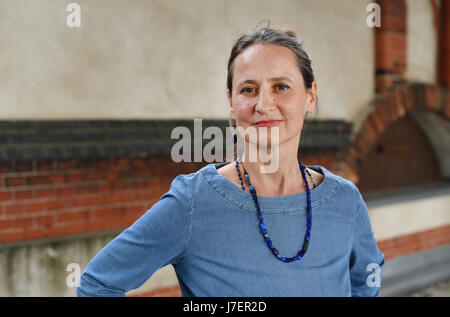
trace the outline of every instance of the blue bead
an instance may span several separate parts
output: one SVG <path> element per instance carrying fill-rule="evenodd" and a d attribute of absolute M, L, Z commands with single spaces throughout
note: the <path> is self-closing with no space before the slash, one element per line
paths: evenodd
<path fill-rule="evenodd" d="M 272 253 L 276 256 L 279 255 L 279 251 L 276 249 L 272 249 Z"/>
<path fill-rule="evenodd" d="M 260 224 L 260 228 L 264 230 L 266 230 L 266 227 L 264 223 L 262 221 Z"/>

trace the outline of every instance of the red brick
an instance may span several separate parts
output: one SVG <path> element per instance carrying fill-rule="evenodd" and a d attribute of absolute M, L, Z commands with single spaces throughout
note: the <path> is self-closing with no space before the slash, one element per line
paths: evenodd
<path fill-rule="evenodd" d="M 393 238 L 381 241 L 378 242 L 380 249 L 385 255 L 386 259 L 401 256 L 438 246 L 450 243 L 450 227 L 449 225 L 437 228 Z"/>
<path fill-rule="evenodd" d="M 62 170 L 73 169 L 78 167 L 77 164 L 77 160 L 73 159 L 69 160 L 63 160 L 57 161 L 56 165 L 58 170 Z"/>
<path fill-rule="evenodd" d="M 426 108 L 433 110 L 438 111 L 440 106 L 440 92 L 439 87 L 435 86 L 429 86 L 425 87 L 425 94 Z"/>
<path fill-rule="evenodd" d="M 2 202 L 12 200 L 12 192 L 10 191 L 0 191 L 0 202 Z"/>
<path fill-rule="evenodd" d="M 51 201 L 47 202 L 47 209 L 50 210 L 56 210 L 65 208 L 65 204 L 63 200 L 53 200 L 55 201 Z"/>
<path fill-rule="evenodd" d="M 177 284 L 176 286 L 172 286 L 159 288 L 151 291 L 139 293 L 131 295 L 127 295 L 130 297 L 181 297 L 181 290 L 180 288 Z"/>
<path fill-rule="evenodd" d="M 65 235 L 78 234 L 83 233 L 85 230 L 85 223 L 78 223 L 74 224 L 71 224 L 66 227 Z"/>
<path fill-rule="evenodd" d="M 148 181 L 144 180 L 136 180 L 129 183 L 129 188 L 132 189 L 139 189 L 148 188 L 149 186 Z"/>
<path fill-rule="evenodd" d="M 31 176 L 27 177 L 27 183 L 28 185 L 32 185 L 47 184 L 48 182 L 48 180 L 46 175 L 34 175 L 36 176 Z"/>
<path fill-rule="evenodd" d="M 127 183 L 120 181 L 114 181 L 116 182 L 111 182 L 109 185 L 111 191 L 120 191 L 128 189 L 128 185 L 129 186 Z"/>
<path fill-rule="evenodd" d="M 74 196 L 76 197 L 73 197 L 66 199 L 66 208 L 80 207 L 85 205 L 84 199 L 86 198 L 82 197 Z"/>
<path fill-rule="evenodd" d="M 5 180 L 5 185 L 8 186 L 18 186 L 25 185 L 25 178 L 21 177 L 6 177 Z"/>
<path fill-rule="evenodd" d="M 27 229 L 25 233 L 25 239 L 28 240 L 32 240 L 46 237 L 46 230 L 42 228 L 34 228 L 32 229 Z"/>
<path fill-rule="evenodd" d="M 52 171 L 54 168 L 54 162 L 51 160 L 47 160 L 43 161 L 36 161 L 36 170 L 39 171 Z"/>
<path fill-rule="evenodd" d="M 99 219 L 95 220 L 93 220 L 86 222 L 86 231 L 89 232 L 93 232 L 102 231 L 103 229 L 103 221 Z"/>
<path fill-rule="evenodd" d="M 10 219 L 4 219 L 0 220 L 0 230 L 6 229 L 10 229 L 14 227 L 14 220 Z"/>
<path fill-rule="evenodd" d="M 110 191 L 110 185 L 109 183 L 105 183 L 103 184 L 97 184 L 97 186 L 95 187 L 96 192 L 100 193 L 102 192 L 106 192 Z"/>
<path fill-rule="evenodd" d="M 78 186 L 74 188 L 75 194 L 77 195 L 90 194 L 94 192 L 95 192 L 96 189 L 95 185 L 89 184 L 86 185 Z"/>
<path fill-rule="evenodd" d="M 65 175 L 59 174 L 55 174 L 53 175 L 49 175 L 48 178 L 47 176 L 48 182 L 56 184 L 60 184 L 65 182 Z"/>
<path fill-rule="evenodd" d="M 70 196 L 74 193 L 74 189 L 71 187 L 59 187 L 57 188 L 56 189 L 56 196 L 61 197 L 65 197 Z"/>
<path fill-rule="evenodd" d="M 52 188 L 46 188 L 44 189 L 36 189 L 36 198 L 50 197 L 54 196 L 54 189 Z"/>
<path fill-rule="evenodd" d="M 97 219 L 102 219 L 102 220 L 109 216 L 109 209 L 103 208 L 98 208 L 92 213 L 94 213 L 94 217 Z"/>
<path fill-rule="evenodd" d="M 52 215 L 43 215 L 38 217 L 34 219 L 37 219 L 35 220 L 38 226 L 46 227 L 50 227 L 54 222 L 54 216 Z"/>
<path fill-rule="evenodd" d="M 147 159 L 139 158 L 134 158 L 132 159 L 131 160 L 131 165 L 136 167 L 140 167 L 148 165 L 148 161 Z"/>
<path fill-rule="evenodd" d="M 66 177 L 67 182 L 71 183 L 76 182 L 81 182 L 83 179 L 83 174 L 80 172 L 72 172 L 74 173 L 69 173 L 66 175 L 67 179 Z"/>
<path fill-rule="evenodd" d="M 65 234 L 66 226 L 64 225 L 60 225 L 62 226 L 53 226 L 47 229 L 46 237 L 55 237 L 62 236 Z"/>
<path fill-rule="evenodd" d="M 25 208 L 23 204 L 16 204 L 12 205 L 8 205 L 4 206 L 4 213 L 8 215 L 17 214 L 21 214 L 25 213 Z"/>
<path fill-rule="evenodd" d="M 95 180 L 99 180 L 104 178 L 104 175 L 101 173 L 95 171 L 85 172 L 84 179 L 87 180 L 91 180 L 89 181 Z"/>
<path fill-rule="evenodd" d="M 112 163 L 113 166 L 129 166 L 130 164 L 129 159 L 124 157 L 122 158 L 118 158 L 113 160 Z"/>
<path fill-rule="evenodd" d="M 72 220 L 73 213 L 69 211 L 70 212 L 63 212 L 56 214 L 56 222 L 60 224 L 65 224 L 71 222 Z"/>
<path fill-rule="evenodd" d="M 48 210 L 47 209 L 47 204 L 44 202 L 31 202 L 26 205 L 27 211 L 30 213 L 40 212 Z"/>
<path fill-rule="evenodd" d="M 115 193 L 117 194 L 109 194 L 105 195 L 105 203 L 110 204 L 117 203 L 121 202 L 121 197 L 119 193 Z"/>
<path fill-rule="evenodd" d="M 88 205 L 96 205 L 104 203 L 104 199 L 103 196 L 92 196 L 90 197 L 86 197 L 85 200 L 85 204 Z"/>
<path fill-rule="evenodd" d="M 23 229 L 19 229 L 12 232 L 6 232 L 2 234 L 3 238 L 3 240 L 2 238 L 3 243 L 9 243 L 23 241 L 25 237 L 25 232 Z"/>
<path fill-rule="evenodd" d="M 15 199 L 18 200 L 32 199 L 33 197 L 33 190 L 17 190 L 15 193 Z"/>
<path fill-rule="evenodd" d="M 28 228 L 32 226 L 33 224 L 33 218 L 29 217 L 25 217 L 23 218 L 19 218 L 14 220 L 14 227 L 17 228 Z"/>
<path fill-rule="evenodd" d="M 104 220 L 103 228 L 106 230 L 109 230 L 121 228 L 122 224 L 122 223 L 121 219 L 116 217 L 112 218 L 113 217 L 109 217 L 105 219 Z"/>
<path fill-rule="evenodd" d="M 132 202 L 137 200 L 138 198 L 138 196 L 135 191 L 130 192 L 128 191 L 126 192 L 122 192 L 120 195 L 121 202 Z"/>
<path fill-rule="evenodd" d="M 72 223 L 76 223 L 83 222 L 86 220 L 87 216 L 87 212 L 85 211 L 79 211 L 75 212 L 66 212 L 57 214 L 56 217 L 58 223 L 67 223 L 65 224 Z"/>
<path fill-rule="evenodd" d="M 116 170 L 109 170 L 105 172 L 104 177 L 107 180 L 114 180 L 119 179 L 121 178 L 121 174 L 120 171 Z"/>

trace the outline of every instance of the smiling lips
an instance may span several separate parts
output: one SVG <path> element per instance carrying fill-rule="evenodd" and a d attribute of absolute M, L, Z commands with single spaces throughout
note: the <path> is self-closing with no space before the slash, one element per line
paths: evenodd
<path fill-rule="evenodd" d="M 255 123 L 255 125 L 259 127 L 270 127 L 279 125 L 282 120 L 262 120 Z"/>

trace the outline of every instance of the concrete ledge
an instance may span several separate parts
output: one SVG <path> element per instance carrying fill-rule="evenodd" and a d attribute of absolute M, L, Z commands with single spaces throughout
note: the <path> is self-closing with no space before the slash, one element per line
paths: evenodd
<path fill-rule="evenodd" d="M 450 244 L 444 246 L 438 247 L 406 256 L 387 260 L 383 269 L 383 275 L 380 292 L 380 296 L 386 297 L 393 296 L 406 296 L 411 293 L 427 287 L 433 284 L 450 279 Z"/>

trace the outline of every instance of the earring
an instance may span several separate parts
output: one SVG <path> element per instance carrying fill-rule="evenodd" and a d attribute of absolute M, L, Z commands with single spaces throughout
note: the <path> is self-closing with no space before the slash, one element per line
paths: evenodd
<path fill-rule="evenodd" d="M 233 135 L 233 143 L 236 144 L 237 142 L 237 135 L 236 131 Z M 234 129 L 236 128 L 236 124 L 234 120 L 232 123 L 232 125 Z"/>

